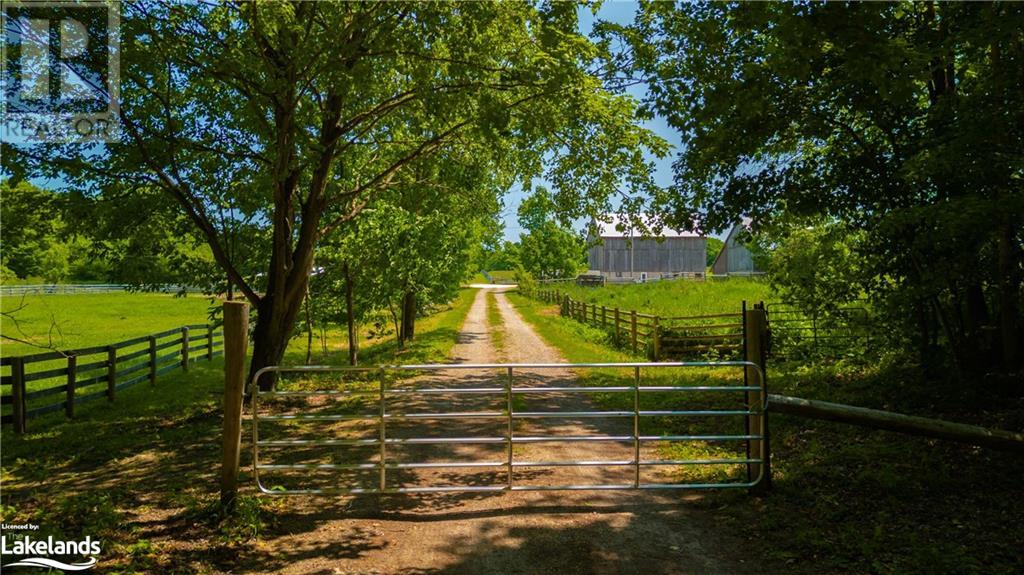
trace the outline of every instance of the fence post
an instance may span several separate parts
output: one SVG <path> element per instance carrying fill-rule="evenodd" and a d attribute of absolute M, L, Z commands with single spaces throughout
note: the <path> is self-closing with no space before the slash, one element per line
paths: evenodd
<path fill-rule="evenodd" d="M 73 418 L 74 414 L 74 405 L 76 381 L 77 360 L 77 356 L 73 355 L 68 355 L 67 360 L 66 399 L 65 411 L 68 418 Z"/>
<path fill-rule="evenodd" d="M 616 345 L 620 345 L 620 308 L 616 307 L 614 310 L 614 340 Z"/>
<path fill-rule="evenodd" d="M 25 369 L 23 357 L 11 357 L 12 377 L 12 406 L 13 426 L 15 434 L 22 434 L 26 432 L 27 426 L 25 391 Z"/>
<path fill-rule="evenodd" d="M 760 459 L 763 463 L 748 463 L 748 479 L 752 481 L 763 474 L 761 481 L 750 489 L 753 494 L 765 494 L 770 487 L 771 477 L 768 420 L 763 407 L 767 393 L 766 380 L 757 369 L 748 366 L 745 370 L 747 385 L 760 388 L 759 391 L 746 391 L 747 410 L 757 414 L 748 416 L 748 434 L 761 436 L 761 439 L 748 440 L 749 459 Z M 764 307 L 755 305 L 754 309 L 746 309 L 744 315 L 746 360 L 756 364 L 763 373 L 766 368 L 764 357 L 764 348 L 767 327 Z"/>
<path fill-rule="evenodd" d="M 220 495 L 222 509 L 225 513 L 233 511 L 237 493 L 241 443 L 242 406 L 245 382 L 245 360 L 248 347 L 248 329 L 249 307 L 246 302 L 226 301 L 223 308 L 224 366 L 225 371 L 223 437 Z"/>
<path fill-rule="evenodd" d="M 115 400 L 116 390 L 117 349 L 117 348 L 111 345 L 107 347 L 107 393 L 108 399 L 111 403 Z"/>
<path fill-rule="evenodd" d="M 660 361 L 661 357 L 660 351 L 660 336 L 659 317 L 654 315 L 652 322 L 653 322 L 652 331 L 652 339 L 653 355 L 654 361 Z"/>
<path fill-rule="evenodd" d="M 635 310 L 630 310 L 631 320 L 631 338 L 632 350 L 635 354 L 637 351 L 637 319 Z"/>
<path fill-rule="evenodd" d="M 156 337 L 152 336 L 149 336 L 149 378 L 151 385 L 155 385 L 156 383 L 157 372 Z"/>
<path fill-rule="evenodd" d="M 206 358 L 208 361 L 212 361 L 214 352 L 213 335 L 214 329 L 212 324 L 207 326 L 207 351 Z"/>
<path fill-rule="evenodd" d="M 189 369 L 189 347 L 190 343 L 189 340 L 190 336 L 188 327 L 181 327 L 182 336 L 181 357 L 183 371 L 187 372 Z"/>
<path fill-rule="evenodd" d="M 602 328 L 606 327 L 607 321 L 607 310 L 606 306 L 602 305 L 601 308 L 601 322 Z"/>

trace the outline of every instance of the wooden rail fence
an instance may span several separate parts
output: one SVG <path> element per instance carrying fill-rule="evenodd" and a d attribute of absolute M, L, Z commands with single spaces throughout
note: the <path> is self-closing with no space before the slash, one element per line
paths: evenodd
<path fill-rule="evenodd" d="M 0 389 L 10 388 L 11 392 L 0 395 L 0 405 L 12 405 L 11 412 L 0 417 L 0 424 L 12 423 L 15 433 L 25 433 L 28 420 L 50 413 L 63 410 L 68 418 L 74 417 L 75 405 L 105 397 L 110 402 L 114 402 L 117 392 L 146 381 L 155 386 L 157 377 L 179 368 L 187 371 L 190 363 L 202 360 L 210 360 L 223 353 L 223 333 L 210 325 L 201 324 L 181 327 L 108 345 L 65 351 L 51 351 L 23 356 L 0 358 Z M 60 401 L 39 404 L 41 399 L 60 396 Z M 43 383 L 27 384 L 35 382 L 52 382 L 61 384 L 42 388 Z"/>
<path fill-rule="evenodd" d="M 660 316 L 578 301 L 557 290 L 538 290 L 535 295 L 540 300 L 560 306 L 561 315 L 607 331 L 616 346 L 629 349 L 636 353 L 644 352 L 651 360 L 680 359 L 709 354 L 742 356 L 745 338 L 744 313 L 745 307 L 736 313 L 729 313 L 673 317 Z"/>

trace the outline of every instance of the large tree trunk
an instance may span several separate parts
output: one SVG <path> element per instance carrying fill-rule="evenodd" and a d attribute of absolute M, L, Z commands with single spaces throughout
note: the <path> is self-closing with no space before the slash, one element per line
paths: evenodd
<path fill-rule="evenodd" d="M 298 290 L 286 290 L 293 295 L 282 294 L 275 298 L 270 291 L 261 299 L 257 308 L 257 318 L 252 337 L 253 345 L 253 352 L 250 364 L 250 379 L 262 368 L 281 364 L 282 360 L 302 306 L 303 288 Z M 273 373 L 268 373 L 259 379 L 260 391 L 270 391 L 276 386 L 277 376 Z M 302 275 L 308 281 L 308 276 Z"/>
<path fill-rule="evenodd" d="M 346 261 L 344 265 L 346 308 L 348 332 L 348 348 L 349 362 L 352 367 L 358 365 L 358 337 L 355 323 L 353 289 L 353 282 L 349 265 Z"/>
<path fill-rule="evenodd" d="M 403 296 L 402 309 L 401 338 L 405 341 L 413 341 L 415 334 L 416 298 L 415 292 L 411 291 L 407 291 Z"/>
<path fill-rule="evenodd" d="M 313 337 L 313 331 L 311 311 L 310 307 L 311 303 L 308 285 L 307 288 L 304 304 L 305 312 L 305 325 L 307 333 L 307 346 L 305 362 L 308 366 L 311 362 L 312 347 Z"/>

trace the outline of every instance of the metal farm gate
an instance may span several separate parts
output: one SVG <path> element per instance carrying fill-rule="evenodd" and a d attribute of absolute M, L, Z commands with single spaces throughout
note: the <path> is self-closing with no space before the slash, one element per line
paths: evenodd
<path fill-rule="evenodd" d="M 258 490 L 269 495 L 314 494 L 355 494 L 580 490 L 755 488 L 768 481 L 764 373 L 756 363 L 748 361 L 714 362 L 543 364 L 442 364 L 357 368 L 308 366 L 265 368 L 254 375 L 250 408 L 252 472 Z M 681 419 L 692 425 L 712 422 L 711 431 L 666 435 L 643 432 L 656 417 L 659 424 Z M 700 368 L 744 372 L 732 382 L 709 378 L 687 386 L 679 378 Z M 255 384 L 273 371 L 275 376 L 303 377 L 306 384 L 261 392 Z M 714 476 L 716 480 L 679 481 L 680 471 L 695 466 L 705 470 L 728 465 L 732 474 Z M 559 459 L 546 458 L 541 444 L 598 450 L 583 460 L 564 452 Z M 649 458 L 650 446 L 665 442 L 682 445 L 682 457 Z M 575 385 L 569 374 L 595 369 L 606 376 L 601 385 Z M 685 446 L 730 445 L 733 456 L 697 456 Z M 542 469 L 561 469 L 603 470 L 564 477 L 549 474 L 546 481 L 527 481 Z M 446 471 L 491 469 L 485 478 L 459 484 Z M 557 428 L 541 428 L 546 420 L 570 421 L 594 432 L 571 434 Z M 588 399 L 599 396 L 614 409 L 598 408 Z M 400 372 L 416 372 L 413 378 L 395 379 Z M 668 481 L 654 481 L 673 469 Z M 412 434 L 399 428 L 413 422 Z M 469 432 L 458 427 L 472 421 Z M 618 456 L 601 457 L 618 449 Z M 470 409 L 458 409 L 468 401 Z M 288 481 L 274 478 L 282 473 Z"/>

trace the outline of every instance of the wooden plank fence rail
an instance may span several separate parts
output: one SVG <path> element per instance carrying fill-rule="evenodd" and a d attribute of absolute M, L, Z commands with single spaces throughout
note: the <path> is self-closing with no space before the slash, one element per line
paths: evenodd
<path fill-rule="evenodd" d="M 223 354 L 223 333 L 216 326 L 199 324 L 185 326 L 150 335 L 138 337 L 108 345 L 62 351 L 50 351 L 22 356 L 0 358 L 0 369 L 5 370 L 0 376 L 0 405 L 11 405 L 10 412 L 0 416 L 0 423 L 13 425 L 15 433 L 25 433 L 28 420 L 50 413 L 63 410 L 67 418 L 74 418 L 76 404 L 103 398 L 114 403 L 118 392 L 146 381 L 155 386 L 159 376 L 178 369 L 187 370 L 189 364 L 202 360 L 211 360 Z M 62 401 L 41 404 L 38 400 L 59 395 Z M 61 381 L 58 385 L 42 387 L 46 384 L 26 385 L 50 380 Z M 159 352 L 174 349 L 169 354 Z"/>
<path fill-rule="evenodd" d="M 607 332 L 615 345 L 638 353 L 645 352 L 648 357 L 656 361 L 664 359 L 686 359 L 709 354 L 732 355 L 743 351 L 744 334 L 743 311 L 690 316 L 661 316 L 633 310 L 627 310 L 578 301 L 558 290 L 546 289 L 534 292 L 535 297 L 543 302 L 560 305 L 562 316 L 599 328 Z"/>

